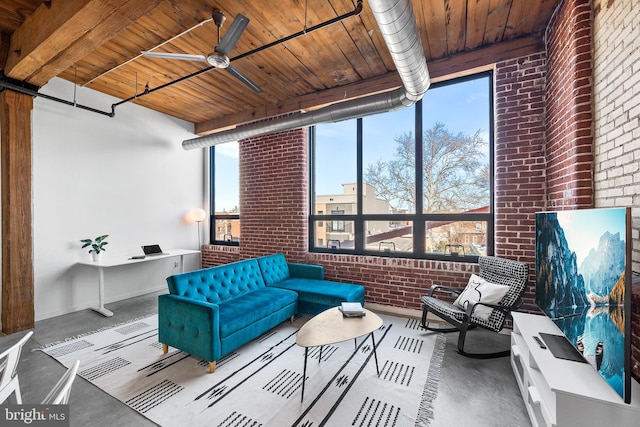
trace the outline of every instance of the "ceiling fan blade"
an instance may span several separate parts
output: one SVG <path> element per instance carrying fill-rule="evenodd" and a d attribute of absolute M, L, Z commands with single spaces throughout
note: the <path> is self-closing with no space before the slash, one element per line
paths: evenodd
<path fill-rule="evenodd" d="M 234 20 L 229 28 L 221 39 L 219 44 L 214 50 L 225 55 L 229 55 L 231 51 L 232 51 L 241 35 L 249 23 L 249 19 L 242 14 L 238 14 Z"/>
<path fill-rule="evenodd" d="M 180 60 L 187 61 L 192 61 L 207 62 L 206 56 L 202 55 L 189 54 L 171 53 L 164 52 L 146 51 L 140 51 L 143 56 L 159 58 Z"/>
<path fill-rule="evenodd" d="M 260 94 L 263 90 L 259 87 L 240 71 L 236 68 L 231 65 L 229 65 L 226 69 L 229 73 L 241 81 L 246 85 L 256 92 Z"/>

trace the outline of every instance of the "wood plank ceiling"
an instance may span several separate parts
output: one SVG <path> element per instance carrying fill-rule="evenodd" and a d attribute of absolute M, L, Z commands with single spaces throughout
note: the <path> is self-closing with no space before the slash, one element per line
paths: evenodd
<path fill-rule="evenodd" d="M 195 124 L 197 133 L 205 134 L 241 123 L 301 109 L 311 109 L 334 102 L 396 87 L 400 84 L 391 59 L 366 0 L 360 14 L 237 60 L 232 58 L 354 10 L 357 0 L 0 0 L 0 66 L 9 78 L 41 86 L 56 76 L 77 83 L 79 103 L 84 86 L 123 100 L 176 80 L 209 67 L 207 63 L 140 57 L 140 51 L 150 49 L 211 18 L 212 9 L 221 9 L 228 18 L 221 31 L 222 36 L 238 13 L 245 15 L 250 22 L 230 56 L 233 64 L 263 90 L 257 94 L 224 70 L 215 69 L 137 98 L 133 102 Z M 425 54 L 432 74 L 436 77 L 459 72 L 540 48 L 543 32 L 559 0 L 412 0 Z M 163 52 L 209 54 L 217 43 L 217 29 L 210 20 L 156 50 Z"/>

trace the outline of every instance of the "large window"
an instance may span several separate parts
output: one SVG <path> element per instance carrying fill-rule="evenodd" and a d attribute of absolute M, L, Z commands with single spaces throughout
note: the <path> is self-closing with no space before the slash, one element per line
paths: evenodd
<path fill-rule="evenodd" d="M 316 145 L 314 157 L 317 161 L 314 168 L 314 176 L 316 195 L 312 211 L 318 220 L 314 221 L 313 246 L 322 248 L 339 249 L 353 249 L 355 235 L 354 222 L 350 220 L 358 212 L 357 198 L 355 197 L 357 176 L 356 169 L 352 166 L 356 164 L 357 146 L 356 141 L 358 132 L 356 119 L 314 127 L 310 133 L 325 143 Z M 321 218 L 327 217 L 326 222 Z"/>
<path fill-rule="evenodd" d="M 240 240 L 239 182 L 239 147 L 236 141 L 216 146 L 210 147 L 211 182 L 211 222 L 210 239 L 212 243 L 234 245 L 238 245 Z"/>
<path fill-rule="evenodd" d="M 422 100 L 413 107 L 338 123 L 316 126 L 310 133 L 311 171 L 310 250 L 360 254 L 373 254 L 422 258 L 471 260 L 479 255 L 493 254 L 493 144 L 492 73 L 484 74 L 433 84 Z"/>

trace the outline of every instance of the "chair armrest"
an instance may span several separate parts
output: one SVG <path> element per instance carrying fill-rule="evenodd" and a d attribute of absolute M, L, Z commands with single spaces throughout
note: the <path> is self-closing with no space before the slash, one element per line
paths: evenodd
<path fill-rule="evenodd" d="M 429 294 L 430 298 L 437 290 L 439 292 L 448 293 L 452 295 L 452 296 L 456 296 L 462 293 L 463 289 L 456 288 L 444 286 L 442 285 L 433 285 L 430 289 Z"/>
<path fill-rule="evenodd" d="M 291 277 L 313 279 L 320 280 L 324 280 L 324 267 L 319 265 L 306 264 L 292 263 L 288 263 L 289 271 Z"/>
<path fill-rule="evenodd" d="M 218 305 L 170 294 L 159 295 L 158 302 L 158 341 L 209 361 L 216 361 L 221 355 L 221 347 L 219 331 L 220 326 Z"/>

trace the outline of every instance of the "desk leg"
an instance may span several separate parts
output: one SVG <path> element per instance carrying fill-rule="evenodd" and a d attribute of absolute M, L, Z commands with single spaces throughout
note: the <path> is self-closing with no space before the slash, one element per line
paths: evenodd
<path fill-rule="evenodd" d="M 99 293 L 99 307 L 92 307 L 93 310 L 101 314 L 106 317 L 112 317 L 114 313 L 104 307 L 104 271 L 103 267 L 98 267 L 99 285 L 98 291 Z"/>
<path fill-rule="evenodd" d="M 184 255 L 181 255 L 180 258 L 180 272 L 183 273 L 184 273 Z"/>
<path fill-rule="evenodd" d="M 373 345 L 374 359 L 375 359 L 377 375 L 379 376 L 380 374 L 378 364 L 377 354 L 376 350 L 376 346 L 373 332 L 370 333 L 370 334 Z"/>
<path fill-rule="evenodd" d="M 305 347 L 304 365 L 303 372 L 303 379 L 301 395 L 301 402 L 302 402 L 304 397 L 304 393 L 306 377 L 307 358 L 308 354 L 308 347 Z"/>

